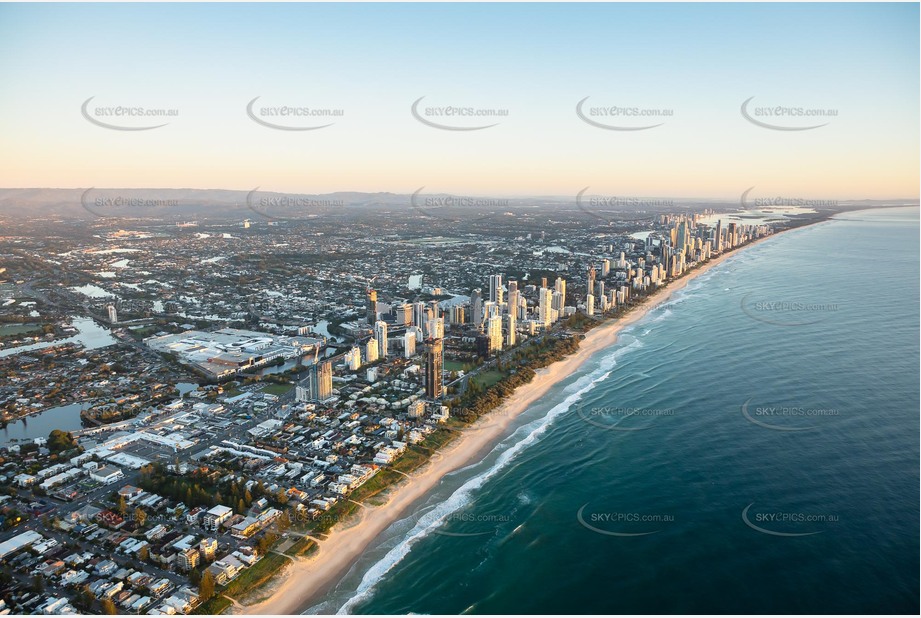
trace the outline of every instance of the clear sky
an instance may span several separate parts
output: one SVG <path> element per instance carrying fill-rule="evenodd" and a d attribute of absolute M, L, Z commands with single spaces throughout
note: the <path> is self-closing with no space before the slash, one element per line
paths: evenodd
<path fill-rule="evenodd" d="M 919 12 L 918 4 L 340 4 L 0 5 L 0 187 L 174 187 L 252 189 L 322 193 L 335 191 L 450 192 L 490 195 L 572 195 L 584 187 L 617 195 L 732 198 L 753 184 L 761 194 L 836 199 L 917 197 L 919 185 Z M 409 110 L 421 96 L 421 105 L 508 109 L 508 116 L 490 120 L 425 117 L 452 126 L 500 123 L 479 131 L 443 131 L 416 120 Z M 258 96 L 257 105 L 339 109 L 343 115 L 332 119 L 259 117 L 277 123 L 333 126 L 313 131 L 280 131 L 260 125 L 247 115 L 246 104 Z M 576 115 L 576 104 L 588 96 L 584 109 L 615 106 L 673 110 L 666 118 L 594 117 L 600 122 L 624 126 L 663 125 L 640 131 L 612 131 L 591 126 Z M 831 109 L 838 115 L 824 118 L 756 117 L 770 124 L 793 127 L 829 123 L 807 131 L 774 131 L 745 120 L 739 107 L 752 96 L 749 109 L 779 106 Z M 165 119 L 103 117 L 92 110 L 118 106 L 177 109 L 179 115 Z M 80 108 L 91 96 L 90 113 L 97 120 L 129 126 L 169 123 L 149 131 L 111 131 L 85 119 Z"/>

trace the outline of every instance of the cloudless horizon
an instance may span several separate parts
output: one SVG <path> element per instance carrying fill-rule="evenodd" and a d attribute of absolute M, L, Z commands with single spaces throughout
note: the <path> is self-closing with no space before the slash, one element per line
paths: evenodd
<path fill-rule="evenodd" d="M 917 4 L 821 4 L 106 4 L 0 4 L 0 78 L 3 82 L 0 162 L 3 187 L 176 187 L 314 193 L 345 191 L 411 193 L 424 185 L 427 192 L 514 196 L 567 196 L 587 186 L 596 194 L 732 199 L 752 185 L 764 194 L 817 199 L 910 199 L 919 196 L 919 8 Z M 258 97 L 256 105 L 340 109 L 343 115 L 326 118 L 264 117 L 269 122 L 332 126 L 308 131 L 276 130 L 248 117 L 246 104 Z M 144 131 L 110 130 L 85 119 L 80 107 L 92 98 L 89 108 L 116 106 L 175 109 L 179 115 L 163 118 L 98 118 L 101 122 L 166 126 Z M 497 126 L 473 131 L 440 130 L 414 118 L 410 107 L 421 98 L 420 107 L 451 106 L 509 110 L 507 116 L 469 119 L 429 117 L 432 123 Z M 576 105 L 585 99 L 585 107 L 636 107 L 671 111 L 661 118 L 595 118 L 599 122 L 635 127 L 663 123 L 648 130 L 614 131 L 591 126 L 576 114 Z M 750 98 L 750 108 L 782 106 L 835 110 L 834 116 L 816 119 L 759 117 L 765 123 L 792 127 L 828 123 L 806 131 L 771 130 L 745 119 L 739 108 Z"/>

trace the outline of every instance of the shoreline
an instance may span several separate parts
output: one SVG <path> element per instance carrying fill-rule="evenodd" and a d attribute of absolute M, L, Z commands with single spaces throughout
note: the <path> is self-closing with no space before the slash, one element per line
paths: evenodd
<path fill-rule="evenodd" d="M 500 406 L 463 431 L 459 437 L 438 451 L 438 455 L 405 480 L 387 490 L 385 504 L 365 507 L 347 522 L 337 524 L 329 532 L 325 540 L 316 539 L 319 549 L 311 557 L 297 559 L 267 585 L 272 587 L 268 598 L 250 605 L 234 604 L 228 613 L 263 614 L 298 614 L 322 601 L 321 597 L 341 579 L 382 532 L 406 513 L 414 503 L 421 499 L 448 474 L 475 462 L 505 437 L 509 428 L 516 419 L 558 382 L 572 375 L 590 358 L 600 351 L 615 344 L 621 330 L 641 319 L 695 279 L 742 251 L 788 231 L 809 227 L 815 223 L 779 231 L 714 258 L 653 293 L 626 315 L 616 319 L 607 318 L 585 334 L 576 352 L 548 366 L 537 370 L 532 381 L 518 388 Z"/>

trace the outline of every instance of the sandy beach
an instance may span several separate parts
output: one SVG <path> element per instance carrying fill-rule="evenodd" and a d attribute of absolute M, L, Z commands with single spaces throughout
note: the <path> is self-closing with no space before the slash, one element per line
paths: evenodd
<path fill-rule="evenodd" d="M 540 399 L 554 384 L 576 372 L 585 361 L 597 352 L 614 344 L 620 331 L 641 318 L 691 281 L 741 251 L 737 250 L 717 257 L 656 292 L 642 305 L 634 308 L 626 317 L 605 323 L 588 332 L 576 353 L 547 367 L 538 370 L 532 382 L 517 389 L 498 410 L 479 420 L 406 481 L 390 489 L 385 504 L 361 509 L 353 520 L 336 526 L 325 540 L 319 541 L 319 550 L 311 557 L 297 560 L 269 585 L 272 589 L 270 598 L 256 604 L 235 606 L 231 611 L 235 613 L 258 614 L 297 614 L 320 601 L 322 594 L 337 582 L 381 532 L 406 513 L 413 504 L 439 483 L 446 474 L 470 464 L 504 437 L 513 421 L 533 403 Z M 773 238 L 769 236 L 750 243 L 745 248 Z"/>

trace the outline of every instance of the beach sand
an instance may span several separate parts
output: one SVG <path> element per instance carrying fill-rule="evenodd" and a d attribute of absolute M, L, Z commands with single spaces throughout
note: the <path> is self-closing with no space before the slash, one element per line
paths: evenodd
<path fill-rule="evenodd" d="M 268 599 L 252 605 L 234 606 L 232 613 L 259 614 L 290 614 L 299 613 L 321 601 L 323 593 L 335 585 L 380 533 L 407 513 L 411 506 L 439 483 L 446 474 L 472 463 L 487 452 L 504 437 L 513 421 L 533 403 L 540 399 L 554 384 L 576 372 L 585 361 L 597 352 L 614 344 L 620 331 L 641 318 L 691 281 L 740 251 L 720 255 L 656 292 L 626 316 L 603 324 L 589 331 L 576 353 L 538 371 L 531 382 L 518 388 L 498 409 L 482 418 L 465 430 L 459 438 L 447 445 L 428 463 L 407 480 L 390 489 L 386 503 L 361 509 L 352 520 L 334 527 L 327 538 L 319 542 L 319 550 L 310 557 L 297 560 L 269 585 L 274 586 Z M 768 236 L 747 244 L 747 248 L 773 237 Z"/>

